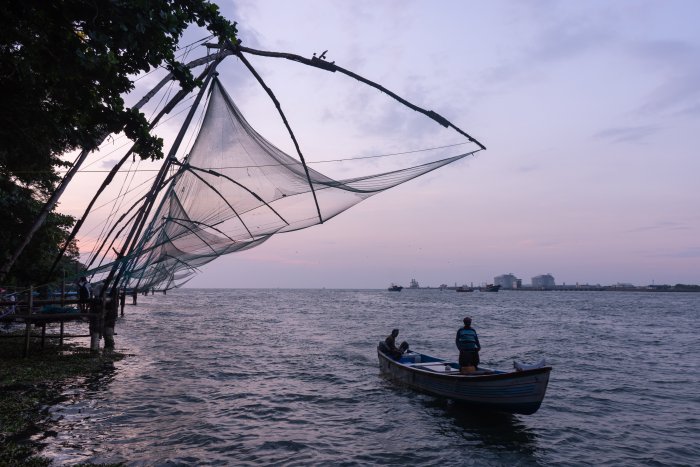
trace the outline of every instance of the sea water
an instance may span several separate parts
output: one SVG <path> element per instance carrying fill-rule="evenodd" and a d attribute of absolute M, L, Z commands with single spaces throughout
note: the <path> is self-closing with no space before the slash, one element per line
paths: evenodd
<path fill-rule="evenodd" d="M 700 340 L 698 336 L 700 293 L 534 292 L 463 293 L 426 289 L 391 292 L 380 290 L 181 290 L 139 298 L 137 307 L 128 304 L 117 324 L 117 348 L 128 356 L 90 378 L 76 381 L 65 391 L 63 400 L 49 409 L 54 426 L 42 452 L 58 466 L 84 462 L 141 465 L 697 465 L 700 461 Z M 531 416 L 469 413 L 451 402 L 394 384 L 380 376 L 375 346 L 394 328 L 401 329 L 397 341 L 407 340 L 413 350 L 456 360 L 455 334 L 465 314 L 471 316 L 482 345 L 481 365 L 509 369 L 515 361 L 532 362 L 545 358 L 553 368 L 546 397 L 539 411 Z"/>

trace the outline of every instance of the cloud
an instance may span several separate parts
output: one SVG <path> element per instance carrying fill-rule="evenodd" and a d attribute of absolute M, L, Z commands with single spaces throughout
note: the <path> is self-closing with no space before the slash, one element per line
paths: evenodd
<path fill-rule="evenodd" d="M 700 88 L 698 84 L 700 80 L 700 49 L 695 45 L 680 41 L 670 41 L 652 41 L 633 44 L 630 49 L 632 55 L 643 63 L 651 73 L 659 74 L 658 83 L 648 96 L 646 100 L 636 111 L 642 114 L 656 114 L 663 113 L 674 116 L 688 116 L 695 117 L 700 116 Z"/>
<path fill-rule="evenodd" d="M 483 82 L 489 87 L 495 87 L 512 82 L 521 84 L 527 81 L 536 81 L 536 77 L 546 71 L 546 67 L 560 62 L 573 61 L 591 50 L 602 49 L 609 49 L 618 39 L 611 19 L 601 21 L 600 12 L 587 13 L 581 11 L 557 9 L 556 3 L 532 2 L 519 4 L 523 16 L 529 16 L 534 23 L 543 26 L 532 32 L 528 41 L 528 32 L 520 32 L 521 36 L 526 40 L 513 56 L 486 70 L 482 74 Z"/>
<path fill-rule="evenodd" d="M 537 164 L 532 164 L 528 165 L 523 165 L 515 168 L 515 172 L 522 173 L 530 173 L 539 171 L 543 168 L 539 165 Z"/>
<path fill-rule="evenodd" d="M 637 233 L 655 231 L 681 231 L 688 230 L 691 228 L 688 224 L 672 221 L 659 221 L 649 225 L 639 227 L 628 231 L 630 233 Z"/>
<path fill-rule="evenodd" d="M 645 125 L 643 126 L 636 126 L 611 128 L 598 132 L 594 136 L 600 139 L 606 140 L 612 143 L 642 143 L 650 137 L 660 131 L 660 127 L 652 125 Z"/>
<path fill-rule="evenodd" d="M 238 38 L 243 41 L 242 45 L 250 47 L 255 47 L 260 45 L 259 34 L 257 30 L 252 26 L 254 23 L 246 18 L 255 14 L 259 14 L 259 5 L 255 2 L 219 2 L 222 15 L 232 22 L 236 22 L 237 33 Z"/>
<path fill-rule="evenodd" d="M 672 40 L 658 40 L 656 41 L 647 41 L 634 43 L 630 49 L 632 54 L 654 66 L 663 66 L 671 71 L 680 65 L 685 67 L 687 61 L 697 55 L 697 49 L 694 45 L 682 41 Z"/>
<path fill-rule="evenodd" d="M 700 118 L 700 101 L 690 105 L 688 105 L 683 109 L 678 112 L 678 116 L 683 117 Z"/>
<path fill-rule="evenodd" d="M 666 258 L 685 259 L 700 258 L 700 247 L 686 247 L 680 249 L 672 250 L 664 252 L 657 252 L 649 253 L 645 256 L 652 258 Z"/>
<path fill-rule="evenodd" d="M 405 142 L 404 147 L 415 147 L 420 144 L 431 147 L 465 141 L 462 137 L 452 129 L 446 130 L 440 125 L 426 116 L 396 101 L 387 95 L 367 86 L 363 88 L 355 88 L 353 94 L 345 94 L 340 105 L 327 106 L 322 112 L 322 120 L 340 122 L 363 138 L 376 138 L 380 140 L 392 140 Z M 428 88 L 417 80 L 413 80 L 411 85 L 402 97 L 420 107 L 434 111 L 443 116 L 451 113 L 443 106 L 423 106 L 430 101 Z M 449 103 L 447 107 L 458 108 L 458 103 Z M 441 139 L 435 139 L 438 135 Z"/>
<path fill-rule="evenodd" d="M 497 93 L 514 86 L 537 83 L 551 76 L 553 66 L 579 59 L 585 56 L 594 56 L 592 52 L 613 57 L 615 65 L 623 72 L 630 74 L 630 83 L 645 81 L 649 86 L 646 96 L 631 107 L 632 114 L 648 121 L 657 121 L 663 118 L 700 118 L 700 46 L 683 40 L 648 40 L 653 33 L 640 36 L 635 27 L 641 18 L 630 17 L 625 9 L 611 5 L 602 11 L 598 5 L 588 12 L 588 6 L 563 7 L 557 4 L 535 3 L 520 3 L 519 14 L 540 26 L 528 34 L 528 30 L 516 32 L 522 38 L 520 48 L 509 50 L 510 55 L 482 73 L 482 88 L 490 94 Z M 641 126 L 639 132 L 632 129 L 613 129 L 600 135 L 609 137 L 614 142 L 642 141 L 644 130 Z M 642 68 L 633 71 L 630 66 L 635 63 Z"/>
<path fill-rule="evenodd" d="M 649 95 L 644 104 L 640 106 L 637 110 L 640 114 L 652 114 L 657 115 L 660 113 L 678 117 L 683 116 L 689 116 L 693 117 L 700 116 L 700 87 L 697 86 L 700 81 L 700 69 L 696 70 L 686 69 L 684 70 L 679 68 L 672 76 L 663 77 L 663 82 L 656 87 Z M 700 60 L 700 55 L 696 60 Z"/>
<path fill-rule="evenodd" d="M 517 246 L 522 249 L 542 249 L 559 247 L 563 243 L 559 241 L 541 238 L 534 239 L 532 238 L 525 238 L 517 240 Z"/>
<path fill-rule="evenodd" d="M 683 249 L 674 252 L 669 254 L 668 256 L 679 258 L 700 258 L 700 247 L 691 247 Z"/>
<path fill-rule="evenodd" d="M 599 12 L 596 18 L 575 16 L 568 18 L 563 18 L 543 29 L 541 33 L 532 44 L 528 58 L 532 61 L 544 64 L 554 62 L 570 60 L 592 50 L 608 47 L 616 40 L 615 33 L 609 28 L 605 22 L 599 22 Z"/>

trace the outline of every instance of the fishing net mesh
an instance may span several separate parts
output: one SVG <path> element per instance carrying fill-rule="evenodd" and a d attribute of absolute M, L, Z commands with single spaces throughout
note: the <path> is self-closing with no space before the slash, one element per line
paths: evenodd
<path fill-rule="evenodd" d="M 276 147 L 253 129 L 233 102 L 218 80 L 214 80 L 200 130 L 188 156 L 177 167 L 178 171 L 168 187 L 139 245 L 128 259 L 130 265 L 124 279 L 125 286 L 141 289 L 177 287 L 186 282 L 199 267 L 223 255 L 257 246 L 275 234 L 306 228 L 324 222 L 367 198 L 471 154 L 467 153 L 409 168 L 343 180 L 334 180 L 308 167 L 308 176 L 303 164 Z"/>

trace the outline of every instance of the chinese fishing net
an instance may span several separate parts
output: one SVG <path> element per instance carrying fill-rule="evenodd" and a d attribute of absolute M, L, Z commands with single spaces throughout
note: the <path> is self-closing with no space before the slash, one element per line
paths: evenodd
<path fill-rule="evenodd" d="M 182 285 L 203 265 L 223 255 L 258 246 L 275 234 L 306 228 L 328 220 L 364 199 L 467 156 L 472 152 L 405 169 L 342 180 L 334 180 L 310 168 L 306 169 L 300 161 L 281 151 L 252 128 L 216 78 L 212 83 L 208 103 L 200 130 L 188 156 L 178 167 L 178 173 L 172 180 L 138 246 L 127 258 L 130 263 L 122 283 L 141 290 L 150 288 L 167 289 Z"/>

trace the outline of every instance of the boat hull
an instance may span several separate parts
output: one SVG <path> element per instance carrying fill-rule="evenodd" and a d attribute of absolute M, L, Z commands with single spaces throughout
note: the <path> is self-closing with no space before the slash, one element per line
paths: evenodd
<path fill-rule="evenodd" d="M 503 372 L 473 376 L 460 374 L 453 366 L 449 371 L 444 370 L 446 361 L 420 354 L 410 354 L 422 357 L 422 364 L 408 362 L 406 356 L 399 361 L 395 360 L 378 349 L 378 354 L 381 372 L 391 379 L 423 392 L 453 400 L 473 410 L 481 410 L 523 414 L 533 414 L 538 410 L 546 393 L 551 367 L 545 367 L 523 371 Z"/>

